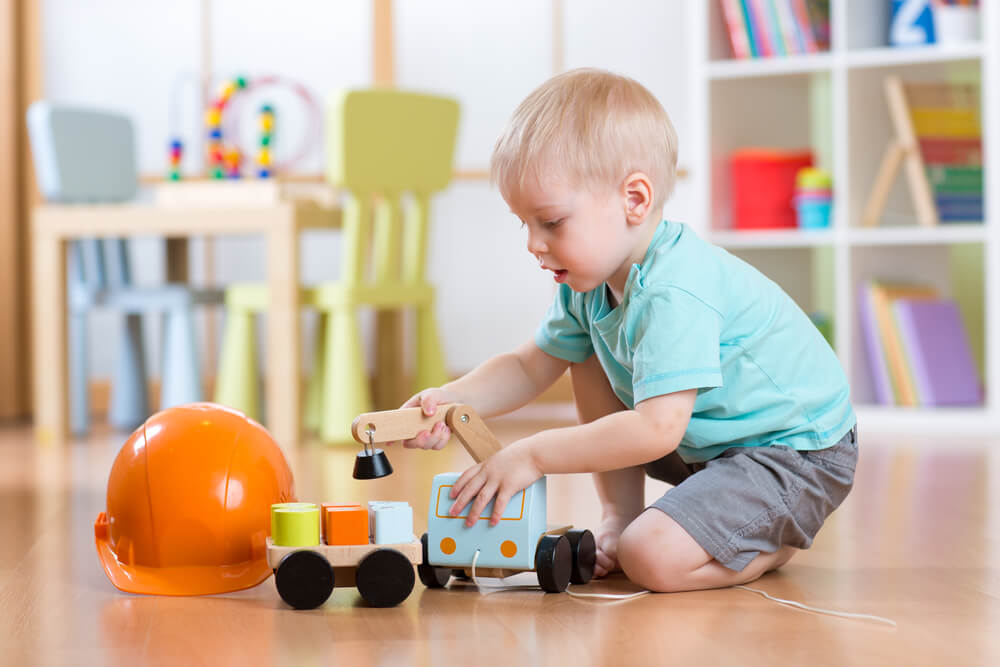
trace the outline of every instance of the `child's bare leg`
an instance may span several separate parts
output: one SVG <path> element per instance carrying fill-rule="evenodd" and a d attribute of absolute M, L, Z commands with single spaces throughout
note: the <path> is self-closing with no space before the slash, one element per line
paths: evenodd
<path fill-rule="evenodd" d="M 602 505 L 602 522 L 595 534 L 597 545 L 597 561 L 595 565 L 595 576 L 600 577 L 619 569 L 617 555 L 619 535 L 642 512 L 644 505 L 644 471 L 641 465 L 617 470 L 595 473 L 593 477 Z M 592 355 L 587 361 L 571 366 L 571 377 L 577 411 L 581 423 L 588 423 L 607 415 L 626 409 L 614 393 L 596 356 Z"/>
<path fill-rule="evenodd" d="M 751 582 L 770 570 L 776 569 L 788 561 L 797 550 L 787 545 L 772 553 L 761 553 L 740 572 L 725 567 L 711 556 L 671 517 L 656 509 L 648 509 L 625 529 L 618 544 L 618 558 L 624 571 L 630 580 L 653 591 L 672 592 L 723 587 Z"/>

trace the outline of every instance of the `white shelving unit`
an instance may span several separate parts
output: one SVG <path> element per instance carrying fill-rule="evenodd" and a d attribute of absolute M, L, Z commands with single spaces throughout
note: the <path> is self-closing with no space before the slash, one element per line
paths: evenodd
<path fill-rule="evenodd" d="M 851 383 L 852 393 L 863 430 L 930 433 L 997 433 L 1000 428 L 1000 208 L 989 195 L 1000 191 L 1000 169 L 991 168 L 1000 157 L 1000 134 L 995 120 L 1000 112 L 1000 15 L 996 2 L 981 2 L 981 41 L 973 43 L 902 49 L 887 47 L 889 3 L 866 0 L 834 0 L 830 1 L 832 46 L 826 53 L 745 60 L 731 59 L 728 37 L 718 0 L 690 3 L 694 69 L 692 78 L 695 130 L 685 159 L 691 166 L 697 219 L 691 221 L 700 234 L 752 263 L 781 285 L 807 312 L 821 310 L 833 315 L 835 347 Z M 861 228 L 861 214 L 891 129 L 882 85 L 889 73 L 910 80 L 971 79 L 981 81 L 986 218 L 982 223 L 945 224 L 932 228 L 918 226 L 903 178 L 894 185 L 881 226 Z M 871 277 L 932 283 L 946 294 L 962 293 L 963 313 L 973 346 L 982 361 L 986 400 L 983 406 L 956 408 L 912 408 L 876 405 L 857 308 L 858 287 Z M 728 156 L 735 149 L 750 146 L 812 149 L 817 162 L 834 173 L 835 202 L 832 226 L 827 230 L 738 231 L 730 228 Z"/>

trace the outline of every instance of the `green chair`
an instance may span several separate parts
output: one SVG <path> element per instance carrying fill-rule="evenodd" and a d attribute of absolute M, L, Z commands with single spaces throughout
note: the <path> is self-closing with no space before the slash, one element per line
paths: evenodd
<path fill-rule="evenodd" d="M 320 312 L 313 371 L 306 392 L 303 417 L 306 429 L 318 429 L 323 442 L 351 442 L 350 426 L 355 416 L 373 409 L 359 323 L 359 310 L 366 306 L 381 312 L 411 309 L 415 312 L 414 389 L 439 385 L 447 380 L 434 314 L 435 289 L 425 279 L 430 197 L 450 184 L 460 106 L 452 99 L 387 89 L 351 90 L 334 101 L 327 112 L 327 180 L 344 193 L 341 277 L 336 282 L 303 289 L 302 303 Z M 226 320 L 215 397 L 217 402 L 243 410 L 249 417 L 260 418 L 253 318 L 268 307 L 267 287 L 256 284 L 231 285 L 226 292 Z"/>

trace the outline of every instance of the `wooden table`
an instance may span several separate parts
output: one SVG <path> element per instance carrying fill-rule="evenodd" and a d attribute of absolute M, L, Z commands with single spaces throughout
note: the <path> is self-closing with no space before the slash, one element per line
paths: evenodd
<path fill-rule="evenodd" d="M 66 245 L 70 241 L 86 237 L 120 237 L 159 236 L 176 239 L 186 237 L 261 234 L 267 238 L 267 281 L 270 299 L 267 322 L 267 369 L 266 402 L 269 430 L 280 444 L 295 443 L 299 438 L 301 396 L 300 379 L 300 349 L 299 236 L 302 229 L 340 227 L 340 210 L 307 201 L 287 201 L 235 206 L 126 204 L 112 205 L 45 205 L 34 208 L 32 219 L 32 309 L 34 345 L 34 408 L 36 435 L 40 440 L 65 440 L 68 428 L 68 383 L 66 263 Z"/>

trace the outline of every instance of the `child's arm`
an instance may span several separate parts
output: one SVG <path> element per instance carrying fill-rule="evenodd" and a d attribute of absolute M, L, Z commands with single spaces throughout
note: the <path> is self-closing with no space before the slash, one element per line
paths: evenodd
<path fill-rule="evenodd" d="M 450 512 L 455 516 L 472 501 L 466 525 L 473 525 L 487 504 L 496 497 L 491 523 L 495 526 L 511 497 L 545 474 L 556 473 L 601 472 L 636 466 L 662 457 L 676 449 L 687 427 L 698 391 L 693 389 L 651 398 L 638 404 L 635 409 L 616 412 L 586 424 L 543 431 L 513 443 L 483 462 L 469 468 L 455 483 L 450 495 L 456 500 Z"/>
<path fill-rule="evenodd" d="M 422 407 L 426 415 L 434 415 L 439 404 L 451 402 L 464 403 L 474 409 L 481 417 L 486 418 L 508 412 L 527 404 L 555 382 L 569 366 L 569 362 L 552 356 L 544 352 L 532 341 L 528 341 L 511 352 L 493 357 L 463 376 L 438 388 L 425 389 L 409 399 L 402 407 Z M 450 433 L 443 423 L 439 423 L 432 432 L 423 431 L 411 440 L 405 441 L 403 446 L 430 449 L 440 449 L 449 439 Z"/>

